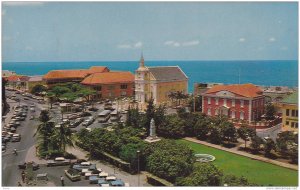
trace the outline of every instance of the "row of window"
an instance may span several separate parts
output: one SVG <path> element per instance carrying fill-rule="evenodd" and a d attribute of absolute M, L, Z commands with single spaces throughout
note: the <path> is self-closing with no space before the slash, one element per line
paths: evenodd
<path fill-rule="evenodd" d="M 231 106 L 234 107 L 235 107 L 236 100 L 235 99 L 231 99 Z M 227 99 L 225 98 L 221 99 L 220 100 L 223 100 L 223 106 L 227 106 Z M 220 98 L 214 98 L 215 102 L 215 105 L 219 105 L 219 99 Z M 239 100 L 240 102 L 240 107 L 244 107 L 244 100 Z M 211 99 L 213 98 L 208 97 L 208 102 L 209 106 L 211 103 Z M 230 99 L 228 99 L 228 102 L 230 102 Z"/>
<path fill-rule="evenodd" d="M 286 125 L 291 127 L 292 128 L 298 128 L 298 122 L 292 122 L 286 121 Z"/>
<path fill-rule="evenodd" d="M 291 109 L 293 110 L 287 109 L 286 110 L 286 116 L 298 117 L 298 110 L 295 110 Z"/>
<path fill-rule="evenodd" d="M 116 86 L 117 85 L 111 85 L 106 88 L 109 90 L 114 90 Z M 95 85 L 94 90 L 99 91 L 103 90 L 102 89 L 102 86 L 96 86 Z M 122 84 L 124 85 L 120 85 L 120 89 L 127 89 L 128 87 L 128 85 L 126 84 Z"/>
<path fill-rule="evenodd" d="M 212 115 L 212 111 L 214 111 L 215 116 L 220 115 L 221 113 L 219 109 L 217 109 L 213 110 L 212 108 L 208 108 L 207 113 L 207 115 L 211 116 Z M 235 120 L 236 116 L 237 111 L 230 111 L 230 116 L 233 120 L 234 118 Z M 239 114 L 239 118 L 236 119 L 240 119 L 243 120 L 244 118 L 244 111 L 240 111 Z"/>

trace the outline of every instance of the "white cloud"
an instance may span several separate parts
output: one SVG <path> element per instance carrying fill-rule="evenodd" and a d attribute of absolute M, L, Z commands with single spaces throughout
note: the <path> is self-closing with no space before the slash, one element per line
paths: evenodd
<path fill-rule="evenodd" d="M 188 46 L 194 46 L 199 45 L 200 41 L 199 43 L 199 40 L 188 41 L 184 42 L 179 42 L 171 40 L 170 41 L 166 41 L 165 40 L 164 45 L 173 47 Z"/>
<path fill-rule="evenodd" d="M 135 43 L 134 46 L 136 48 L 141 48 L 143 45 L 143 43 L 139 41 L 140 42 Z"/>
<path fill-rule="evenodd" d="M 39 2 L 41 1 L 37 2 L 39 1 L 34 2 L 18 1 L 6 1 L 8 2 L 3 2 L 3 5 L 6 6 L 40 6 L 45 4 L 45 2 Z"/>
<path fill-rule="evenodd" d="M 176 42 L 172 41 L 168 41 L 164 42 L 164 45 L 172 45 Z"/>
<path fill-rule="evenodd" d="M 239 42 L 245 42 L 247 40 L 245 38 L 241 38 L 240 37 Z"/>
<path fill-rule="evenodd" d="M 269 42 L 273 42 L 277 40 L 273 37 L 271 37 L 270 39 L 269 37 Z"/>
<path fill-rule="evenodd" d="M 30 51 L 34 49 L 30 46 L 27 46 L 26 45 L 25 50 Z"/>
<path fill-rule="evenodd" d="M 182 46 L 192 46 L 199 45 L 199 40 L 193 40 L 195 41 L 190 41 L 184 42 L 183 41 Z"/>
<path fill-rule="evenodd" d="M 121 44 L 117 46 L 119 47 L 117 48 L 124 49 L 128 49 L 132 48 L 130 44 Z"/>
<path fill-rule="evenodd" d="M 138 49 L 142 47 L 143 45 L 144 44 L 140 41 L 132 44 L 119 44 L 117 47 L 120 49 Z"/>

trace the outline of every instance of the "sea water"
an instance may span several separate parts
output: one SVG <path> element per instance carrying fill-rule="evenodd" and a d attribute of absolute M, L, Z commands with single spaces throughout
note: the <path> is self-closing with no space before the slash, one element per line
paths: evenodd
<path fill-rule="evenodd" d="M 196 83 L 215 82 L 227 84 L 252 83 L 257 85 L 276 86 L 281 86 L 298 87 L 298 61 L 294 60 L 278 61 L 257 61 L 145 61 L 145 65 L 150 67 L 153 66 L 174 66 L 178 65 L 185 73 L 189 79 L 189 92 L 193 92 L 193 84 Z M 2 65 L 2 70 L 10 70 L 22 75 L 43 75 L 52 70 L 75 69 L 86 69 L 92 66 L 107 66 L 110 70 L 129 71 L 133 73 L 139 67 L 139 61 L 84 61 L 82 62 L 4 62 Z"/>

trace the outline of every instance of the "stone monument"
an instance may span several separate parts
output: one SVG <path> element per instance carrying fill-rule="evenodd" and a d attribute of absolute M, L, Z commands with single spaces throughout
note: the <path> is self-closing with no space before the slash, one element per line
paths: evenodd
<path fill-rule="evenodd" d="M 152 118 L 150 122 L 150 132 L 149 136 L 144 140 L 150 143 L 160 141 L 161 139 L 156 136 L 156 129 L 154 119 Z"/>

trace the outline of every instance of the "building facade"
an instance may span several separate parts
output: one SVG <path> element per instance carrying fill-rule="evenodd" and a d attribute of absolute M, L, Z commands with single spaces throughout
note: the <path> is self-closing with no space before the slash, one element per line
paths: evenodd
<path fill-rule="evenodd" d="M 175 92 L 179 91 L 187 95 L 188 82 L 188 78 L 182 70 L 178 66 L 156 67 L 146 67 L 145 65 L 143 56 L 141 56 L 139 68 L 135 72 L 135 98 L 141 108 L 145 108 L 145 103 L 153 97 L 154 104 L 169 104 L 170 100 L 169 96 L 170 92 Z"/>
<path fill-rule="evenodd" d="M 202 112 L 210 116 L 214 116 L 223 115 L 234 120 L 244 120 L 250 122 L 259 120 L 261 116 L 264 112 L 264 104 L 265 104 L 261 89 L 252 84 L 243 84 L 241 85 L 217 85 L 212 87 L 208 90 L 202 94 Z"/>
<path fill-rule="evenodd" d="M 286 130 L 291 131 L 298 131 L 298 92 L 295 92 L 290 95 L 282 100 L 281 105 L 280 103 L 282 114 L 282 122 L 283 130 L 286 131 Z"/>
<path fill-rule="evenodd" d="M 28 89 L 29 92 L 31 92 L 32 88 L 37 85 L 46 85 L 45 81 L 43 80 L 43 76 L 29 76 L 27 89 Z"/>
<path fill-rule="evenodd" d="M 96 99 L 112 99 L 122 97 L 130 97 L 134 95 L 134 75 L 130 72 L 115 72 L 111 71 L 113 72 L 98 73 L 92 74 L 85 78 L 81 83 L 81 84 L 89 87 L 96 91 L 98 93 L 93 97 L 91 98 Z"/>

